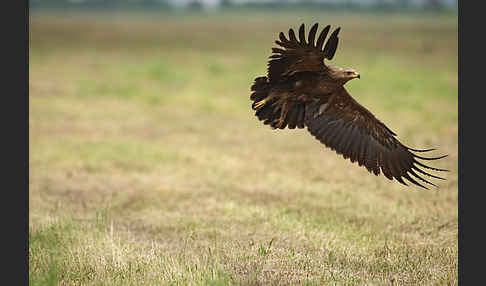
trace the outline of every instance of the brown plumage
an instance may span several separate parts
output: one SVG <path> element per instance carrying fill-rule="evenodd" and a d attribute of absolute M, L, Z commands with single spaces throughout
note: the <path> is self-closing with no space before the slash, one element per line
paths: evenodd
<path fill-rule="evenodd" d="M 427 152 L 435 149 L 421 150 L 413 149 L 404 145 L 395 138 L 396 134 L 364 107 L 351 97 L 344 87 L 345 82 L 361 76 L 353 69 L 345 69 L 325 64 L 323 60 L 332 60 L 338 45 L 340 28 L 335 29 L 325 42 L 330 29 L 329 25 L 323 29 L 316 40 L 318 26 L 317 22 L 312 27 L 306 40 L 304 23 L 300 26 L 297 38 L 293 29 L 289 29 L 289 39 L 281 32 L 276 43 L 283 48 L 273 48 L 268 65 L 267 77 L 257 77 L 251 87 L 252 93 L 250 97 L 255 114 L 264 124 L 269 125 L 274 129 L 306 128 L 319 141 L 345 158 L 364 166 L 369 172 L 378 175 L 382 172 L 387 179 L 394 180 L 406 185 L 405 179 L 414 184 L 427 189 L 421 182 L 437 186 L 424 178 L 423 175 L 439 179 L 443 178 L 427 173 L 423 169 L 438 171 L 448 171 L 426 165 L 417 160 L 436 160 L 446 156 L 431 158 L 419 156 L 415 152 Z"/>

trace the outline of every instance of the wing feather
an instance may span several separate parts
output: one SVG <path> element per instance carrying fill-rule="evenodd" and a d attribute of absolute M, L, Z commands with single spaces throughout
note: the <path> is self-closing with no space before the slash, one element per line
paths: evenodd
<path fill-rule="evenodd" d="M 369 140 L 362 140 L 360 146 L 358 157 L 358 162 L 359 166 L 365 166 L 366 168 L 365 159 L 366 161 L 366 156 L 367 146 L 369 142 Z M 365 139 L 364 137 L 363 139 Z"/>
<path fill-rule="evenodd" d="M 324 54 L 326 59 L 332 60 L 338 45 L 338 34 L 340 30 L 340 28 L 338 28 L 334 30 L 326 44 L 324 48 Z"/>
<path fill-rule="evenodd" d="M 301 104 L 303 105 L 299 106 L 297 120 L 297 127 L 300 128 L 304 128 L 305 126 L 305 105 Z"/>
<path fill-rule="evenodd" d="M 355 137 L 355 126 L 351 124 L 350 123 L 347 131 L 344 135 L 342 139 L 343 157 L 346 159 L 351 157 L 351 153 L 349 149 L 350 146 L 353 142 L 353 137 Z"/>
<path fill-rule="evenodd" d="M 305 25 L 303 24 L 299 27 L 298 34 L 298 40 L 293 29 L 291 27 L 288 32 L 288 40 L 283 32 L 279 32 L 279 39 L 274 42 L 282 48 L 272 48 L 272 54 L 269 58 L 267 71 L 269 80 L 271 82 L 279 81 L 298 72 L 315 71 L 324 71 L 328 69 L 324 63 L 324 59 L 332 59 L 336 51 L 339 40 L 337 36 L 341 28 L 336 28 L 325 45 L 324 49 L 322 49 L 327 35 L 330 29 L 329 25 L 322 30 L 315 45 L 315 38 L 318 28 L 318 23 L 314 23 L 309 32 L 308 40 L 306 40 Z"/>
<path fill-rule="evenodd" d="M 315 38 L 316 33 L 318 28 L 318 23 L 315 23 L 311 28 L 309 34 L 308 41 L 308 45 L 310 46 L 314 46 Z"/>
<path fill-rule="evenodd" d="M 393 175 L 388 165 L 388 163 L 385 159 L 386 157 L 384 152 L 381 152 L 379 158 L 379 164 L 381 167 L 382 172 L 386 178 L 390 179 L 388 180 L 393 180 Z"/>
<path fill-rule="evenodd" d="M 287 115 L 288 121 L 288 128 L 291 129 L 295 129 L 295 126 L 296 128 L 298 118 L 297 117 L 298 113 L 298 109 L 297 108 L 293 108 L 289 110 Z"/>
<path fill-rule="evenodd" d="M 358 162 L 358 166 L 363 166 L 371 173 L 378 175 L 382 172 L 385 177 L 391 180 L 395 179 L 402 184 L 407 185 L 404 179 L 420 187 L 429 189 L 421 183 L 437 186 L 421 175 L 444 180 L 445 179 L 423 171 L 420 167 L 436 171 L 448 171 L 443 169 L 430 167 L 417 161 L 417 159 L 428 160 L 438 160 L 446 156 L 430 157 L 420 156 L 412 152 L 426 152 L 434 149 L 421 150 L 409 148 L 397 140 L 394 133 L 365 108 L 355 101 L 343 87 L 330 96 L 329 102 L 310 102 L 306 108 L 306 125 L 309 132 L 322 143 L 352 162 Z M 327 107 L 324 112 L 319 112 L 325 103 Z"/>
<path fill-rule="evenodd" d="M 298 42 L 296 37 L 295 36 L 294 30 L 291 27 L 289 30 L 289 36 L 290 42 L 298 44 L 296 43 Z"/>
<path fill-rule="evenodd" d="M 378 154 L 377 152 L 379 151 L 376 145 L 375 144 L 376 141 L 372 138 L 371 137 L 370 144 L 368 144 L 367 155 L 366 159 L 367 167 L 368 170 L 378 176 L 380 172 L 377 163 Z"/>
<path fill-rule="evenodd" d="M 321 32 L 319 36 L 316 44 L 316 48 L 319 50 L 322 50 L 322 48 L 328 33 L 330 29 L 330 25 L 327 25 Z"/>
<path fill-rule="evenodd" d="M 304 45 L 308 44 L 306 43 L 305 34 L 305 25 L 303 24 L 302 23 L 299 29 L 299 36 L 300 44 Z"/>
<path fill-rule="evenodd" d="M 357 161 L 357 158 L 358 150 L 361 138 L 358 128 L 356 127 L 353 132 L 350 140 L 350 144 L 347 152 L 349 152 L 349 157 L 351 161 L 353 163 Z"/>

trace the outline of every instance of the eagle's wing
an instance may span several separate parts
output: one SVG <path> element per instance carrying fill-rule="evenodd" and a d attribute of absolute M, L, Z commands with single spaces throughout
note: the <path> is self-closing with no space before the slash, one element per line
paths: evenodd
<path fill-rule="evenodd" d="M 340 28 L 335 29 L 324 46 L 327 35 L 330 29 L 330 25 L 327 25 L 321 32 L 315 43 L 315 38 L 319 23 L 315 23 L 310 30 L 308 40 L 306 40 L 304 23 L 299 27 L 299 39 L 297 39 L 292 28 L 289 31 L 289 39 L 286 38 L 282 31 L 279 35 L 280 41 L 274 41 L 283 48 L 272 48 L 273 55 L 271 55 L 268 64 L 268 77 L 270 81 L 277 81 L 286 76 L 289 76 L 295 73 L 305 71 L 321 71 L 326 70 L 324 59 L 332 60 L 338 45 L 338 35 Z"/>
<path fill-rule="evenodd" d="M 380 121 L 368 110 L 353 99 L 346 90 L 342 87 L 325 102 L 321 101 L 306 104 L 306 125 L 309 132 L 322 143 L 334 150 L 339 154 L 342 154 L 345 159 L 349 158 L 353 162 L 357 161 L 360 166 L 366 167 L 369 172 L 379 176 L 381 170 L 386 177 L 391 180 L 395 179 L 402 184 L 407 185 L 402 178 L 406 179 L 414 184 L 427 189 L 427 188 L 415 180 L 414 177 L 421 181 L 436 186 L 419 175 L 420 174 L 439 179 L 444 179 L 426 172 L 418 167 L 438 171 L 447 171 L 447 170 L 430 167 L 416 160 L 436 160 L 446 156 L 428 158 L 417 155 L 411 152 L 427 152 L 435 149 L 418 150 L 407 147 L 397 140 L 394 133 Z"/>

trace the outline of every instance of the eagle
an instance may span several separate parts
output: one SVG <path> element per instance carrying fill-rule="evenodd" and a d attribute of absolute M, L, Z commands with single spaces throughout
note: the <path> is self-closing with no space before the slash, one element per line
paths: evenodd
<path fill-rule="evenodd" d="M 326 42 L 326 38 L 330 30 L 330 24 L 324 27 L 317 38 L 318 22 L 311 27 L 306 40 L 305 25 L 301 25 L 298 31 L 298 39 L 292 27 L 288 32 L 288 39 L 283 32 L 279 32 L 279 40 L 274 41 L 279 47 L 273 47 L 268 63 L 266 76 L 255 78 L 251 88 L 250 98 L 255 115 L 260 121 L 274 129 L 283 129 L 307 128 L 309 133 L 327 147 L 354 163 L 364 167 L 371 173 L 377 176 L 381 173 L 390 180 L 394 179 L 404 185 L 409 186 L 405 180 L 425 189 L 429 189 L 424 184 L 436 185 L 423 176 L 444 180 L 444 178 L 428 173 L 426 169 L 436 171 L 449 171 L 444 169 L 431 167 L 418 160 L 437 160 L 448 156 L 424 157 L 416 154 L 431 151 L 436 149 L 413 149 L 403 144 L 396 138 L 396 134 L 351 96 L 344 86 L 350 80 L 360 78 L 360 74 L 354 69 L 325 64 L 325 60 L 332 60 L 338 47 L 340 26 L 333 31 Z"/>

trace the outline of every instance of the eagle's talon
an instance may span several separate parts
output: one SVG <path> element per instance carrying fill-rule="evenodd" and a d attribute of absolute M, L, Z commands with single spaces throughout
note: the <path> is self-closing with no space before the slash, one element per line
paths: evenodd
<path fill-rule="evenodd" d="M 284 120 L 282 118 L 278 118 L 280 119 L 274 120 L 277 122 L 276 127 L 276 128 L 280 128 L 283 126 Z"/>
<path fill-rule="evenodd" d="M 254 109 L 257 110 L 264 106 L 266 104 L 266 100 L 262 100 L 254 104 Z"/>

